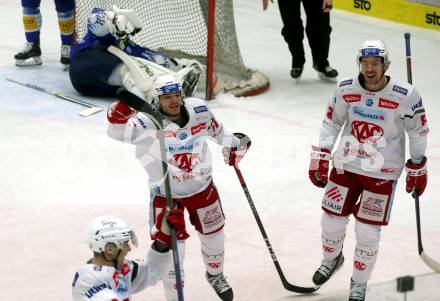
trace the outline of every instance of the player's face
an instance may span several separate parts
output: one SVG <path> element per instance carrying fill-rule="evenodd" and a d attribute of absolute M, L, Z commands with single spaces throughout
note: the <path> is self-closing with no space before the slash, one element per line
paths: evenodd
<path fill-rule="evenodd" d="M 118 262 L 124 262 L 124 260 L 127 254 L 131 251 L 131 247 L 130 246 L 129 241 L 125 241 L 122 245 L 120 254 L 119 254 L 118 258 Z"/>
<path fill-rule="evenodd" d="M 161 95 L 160 98 L 160 104 L 163 112 L 167 115 L 172 119 L 174 118 L 178 118 L 180 115 L 182 103 L 182 97 L 180 93 L 171 93 L 169 94 Z"/>
<path fill-rule="evenodd" d="M 384 79 L 383 75 L 385 71 L 385 67 L 382 61 L 382 58 L 378 57 L 362 57 L 360 64 L 361 68 L 361 72 L 365 78 L 365 82 L 367 87 L 372 87 L 376 86 L 381 85 Z M 385 82 L 386 84 L 386 79 Z"/>

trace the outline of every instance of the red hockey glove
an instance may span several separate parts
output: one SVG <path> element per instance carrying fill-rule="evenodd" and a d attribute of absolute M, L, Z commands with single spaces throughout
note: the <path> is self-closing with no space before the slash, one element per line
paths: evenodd
<path fill-rule="evenodd" d="M 239 163 L 244 156 L 251 145 L 251 141 L 249 137 L 246 135 L 242 133 L 234 133 L 234 137 L 235 136 L 240 139 L 240 142 L 238 147 L 232 147 L 234 148 L 226 147 L 222 148 L 222 152 L 224 159 L 225 163 L 234 166 Z"/>
<path fill-rule="evenodd" d="M 425 156 L 422 161 L 417 164 L 413 163 L 410 158 L 406 163 L 405 168 L 407 173 L 406 182 L 406 192 L 411 193 L 416 190 L 417 190 L 418 195 L 422 195 L 426 187 L 427 183 L 427 166 L 426 168 L 427 159 Z"/>
<path fill-rule="evenodd" d="M 136 110 L 128 106 L 124 103 L 120 101 L 118 101 L 110 105 L 107 112 L 107 118 L 110 123 L 117 124 L 125 124 L 128 120 L 128 119 L 137 114 Z"/>
<path fill-rule="evenodd" d="M 151 238 L 160 243 L 166 245 L 171 249 L 171 239 L 170 235 L 172 226 L 175 230 L 177 239 L 183 240 L 189 237 L 189 235 L 186 231 L 183 210 L 182 208 L 175 208 L 170 210 L 167 206 L 166 210 L 163 211 L 157 216 L 155 225 L 151 228 Z"/>
<path fill-rule="evenodd" d="M 329 162 L 331 158 L 331 153 L 329 149 L 312 146 L 313 151 L 311 153 L 311 159 L 309 169 L 309 177 L 312 183 L 316 186 L 321 188 L 325 187 L 328 181 Z"/>

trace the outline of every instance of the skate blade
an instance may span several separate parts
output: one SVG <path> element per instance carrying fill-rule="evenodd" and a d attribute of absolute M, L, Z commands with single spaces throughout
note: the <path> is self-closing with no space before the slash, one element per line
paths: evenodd
<path fill-rule="evenodd" d="M 42 64 L 42 62 L 41 57 L 34 57 L 24 60 L 16 60 L 16 66 L 21 67 L 38 66 Z"/>
<path fill-rule="evenodd" d="M 328 77 L 323 74 L 324 73 L 318 72 L 318 76 L 321 80 L 332 83 L 336 83 L 338 81 L 337 78 L 338 77 L 332 78 Z"/>

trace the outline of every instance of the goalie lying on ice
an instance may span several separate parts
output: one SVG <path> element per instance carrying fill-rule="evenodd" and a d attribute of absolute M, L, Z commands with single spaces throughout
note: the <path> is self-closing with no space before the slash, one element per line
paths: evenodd
<path fill-rule="evenodd" d="M 72 50 L 69 73 L 72 84 L 77 91 L 85 95 L 96 96 L 115 96 L 118 88 L 123 87 L 142 98 L 147 99 L 153 82 L 158 75 L 172 74 L 177 77 L 183 89 L 185 96 L 192 96 L 196 89 L 202 71 L 203 65 L 194 60 L 180 59 L 173 60 L 164 54 L 136 44 L 130 38 L 141 30 L 143 25 L 141 20 L 133 9 L 122 9 L 115 6 L 108 11 L 98 8 L 94 8 L 87 21 L 87 31 L 85 35 Z M 143 85 L 138 85 L 128 67 L 116 56 L 108 52 L 108 46 L 115 46 L 134 58 L 142 72 L 145 81 Z"/>

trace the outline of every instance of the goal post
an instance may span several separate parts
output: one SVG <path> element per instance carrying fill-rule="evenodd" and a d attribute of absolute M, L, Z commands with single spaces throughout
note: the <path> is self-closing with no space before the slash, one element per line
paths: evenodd
<path fill-rule="evenodd" d="M 144 23 L 144 28 L 132 38 L 140 45 L 165 53 L 171 57 L 178 59 L 180 58 L 195 59 L 205 66 L 206 73 L 204 77 L 206 81 L 205 92 L 207 100 L 220 93 L 232 93 L 237 96 L 249 96 L 262 93 L 268 89 L 270 84 L 268 77 L 260 71 L 248 68 L 244 65 L 240 51 L 235 28 L 233 4 L 233 0 L 80 0 L 75 0 L 76 35 L 79 40 L 85 35 L 87 19 L 94 7 L 108 9 L 115 5 L 121 8 L 134 8 Z"/>

